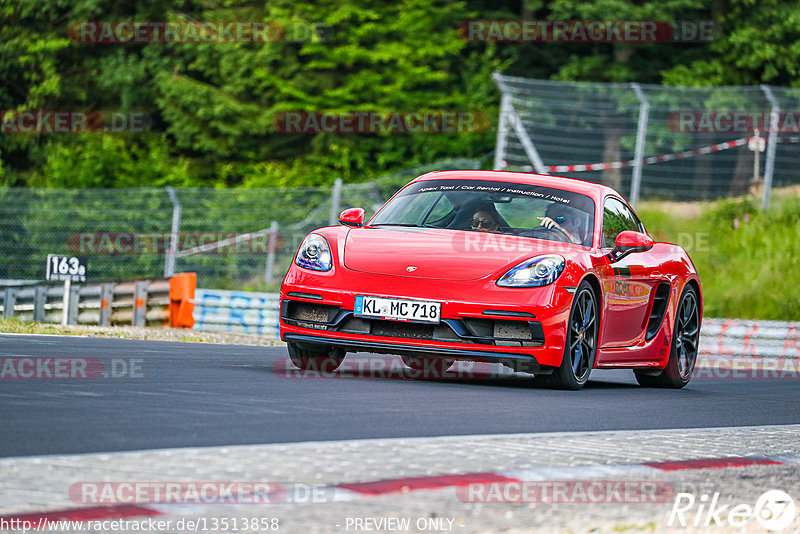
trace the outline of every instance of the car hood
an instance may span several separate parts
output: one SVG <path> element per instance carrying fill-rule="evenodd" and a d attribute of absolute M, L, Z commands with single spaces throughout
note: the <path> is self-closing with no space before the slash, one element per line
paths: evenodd
<path fill-rule="evenodd" d="M 551 252 L 563 244 L 509 235 L 444 229 L 388 227 L 372 228 L 351 229 L 347 234 L 344 250 L 344 264 L 346 268 L 360 272 L 432 279 L 455 280 L 470 280 L 479 279 L 500 271 L 504 272 L 520 262 L 538 254 Z"/>

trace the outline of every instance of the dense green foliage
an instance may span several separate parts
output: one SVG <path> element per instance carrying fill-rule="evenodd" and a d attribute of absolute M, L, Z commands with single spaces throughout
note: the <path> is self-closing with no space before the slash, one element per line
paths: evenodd
<path fill-rule="evenodd" d="M 57 110 L 141 112 L 151 117 L 148 133 L 0 134 L 0 184 L 16 186 L 73 187 L 192 186 L 196 187 L 310 185 L 331 183 L 336 176 L 353 182 L 445 157 L 485 158 L 492 152 L 499 98 L 490 75 L 496 69 L 512 75 L 573 80 L 698 84 L 797 84 L 799 1 L 703 0 L 572 0 L 540 1 L 316 0 L 305 4 L 294 0 L 203 2 L 188 0 L 143 0 L 123 3 L 106 0 L 0 0 L 0 110 Z M 710 43 L 493 43 L 465 41 L 456 31 L 459 23 L 471 19 L 716 20 L 722 37 Z M 274 131 L 275 114 L 290 110 L 485 110 L 494 125 L 481 133 L 441 134 L 284 134 Z M 67 28 L 78 21 L 272 21 L 287 30 L 286 38 L 275 42 L 94 44 L 71 41 Z"/>
<path fill-rule="evenodd" d="M 796 320 L 800 315 L 800 285 L 786 282 L 795 278 L 800 269 L 800 196 L 791 195 L 775 197 L 769 210 L 764 213 L 754 202 L 745 200 L 723 200 L 697 208 L 692 214 L 676 213 L 675 206 L 646 205 L 639 209 L 639 215 L 654 237 L 658 240 L 680 244 L 689 252 L 703 282 L 704 315 L 710 317 L 733 317 L 747 319 Z"/>

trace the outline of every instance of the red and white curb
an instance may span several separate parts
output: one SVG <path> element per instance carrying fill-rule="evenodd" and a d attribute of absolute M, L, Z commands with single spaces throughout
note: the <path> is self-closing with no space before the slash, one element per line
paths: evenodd
<path fill-rule="evenodd" d="M 420 490 L 433 490 L 477 484 L 488 484 L 498 482 L 515 482 L 588 479 L 595 477 L 602 477 L 636 475 L 644 475 L 668 471 L 745 467 L 759 465 L 782 465 L 792 463 L 800 463 L 800 456 L 786 456 L 784 457 L 727 457 L 643 463 L 639 464 L 609 464 L 543 467 L 504 471 L 390 479 L 368 482 L 340 484 L 334 487 L 367 496 L 378 496 L 393 493 L 407 493 Z"/>
<path fill-rule="evenodd" d="M 407 494 L 417 491 L 456 488 L 477 484 L 514 483 L 545 481 L 591 480 L 603 477 L 642 476 L 687 470 L 722 469 L 800 464 L 800 455 L 782 455 L 778 456 L 737 456 L 654 462 L 541 467 L 527 469 L 396 478 L 370 481 L 343 483 L 320 488 L 335 495 L 328 502 L 339 502 L 397 494 Z M 133 504 L 115 504 L 3 515 L 0 520 L 6 521 L 29 522 L 35 530 L 37 525 L 60 520 L 81 521 L 161 516 L 179 511 L 183 512 L 207 506 L 203 504 L 191 505 L 150 504 L 146 506 Z"/>

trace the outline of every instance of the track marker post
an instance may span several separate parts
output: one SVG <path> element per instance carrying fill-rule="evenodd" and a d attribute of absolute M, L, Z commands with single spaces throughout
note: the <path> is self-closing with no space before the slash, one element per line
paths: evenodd
<path fill-rule="evenodd" d="M 633 172 L 631 184 L 630 203 L 635 210 L 639 198 L 642 172 L 643 162 L 643 156 L 646 140 L 646 136 L 649 113 L 649 103 L 639 84 L 634 82 L 631 86 L 635 93 L 640 103 L 637 128 L 637 133 L 633 166 Z"/>
<path fill-rule="evenodd" d="M 777 143 L 779 142 L 778 137 L 780 106 L 771 89 L 768 85 L 761 85 L 761 88 L 765 95 L 771 106 L 769 132 L 769 136 L 767 142 L 767 153 L 764 174 L 764 188 L 762 204 L 762 209 L 766 210 L 769 206 L 773 178 L 775 158 Z"/>

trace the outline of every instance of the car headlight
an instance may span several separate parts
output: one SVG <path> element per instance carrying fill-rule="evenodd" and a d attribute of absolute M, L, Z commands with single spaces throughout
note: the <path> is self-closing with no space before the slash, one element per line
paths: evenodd
<path fill-rule="evenodd" d="M 300 245 L 295 261 L 298 266 L 314 270 L 323 271 L 327 271 L 331 269 L 332 265 L 331 253 L 330 248 L 326 240 L 321 236 L 314 234 L 309 234 Z"/>
<path fill-rule="evenodd" d="M 502 287 L 536 287 L 545 286 L 555 281 L 564 270 L 565 262 L 564 258 L 558 255 L 543 255 L 525 261 L 512 268 L 499 279 L 496 284 Z"/>

